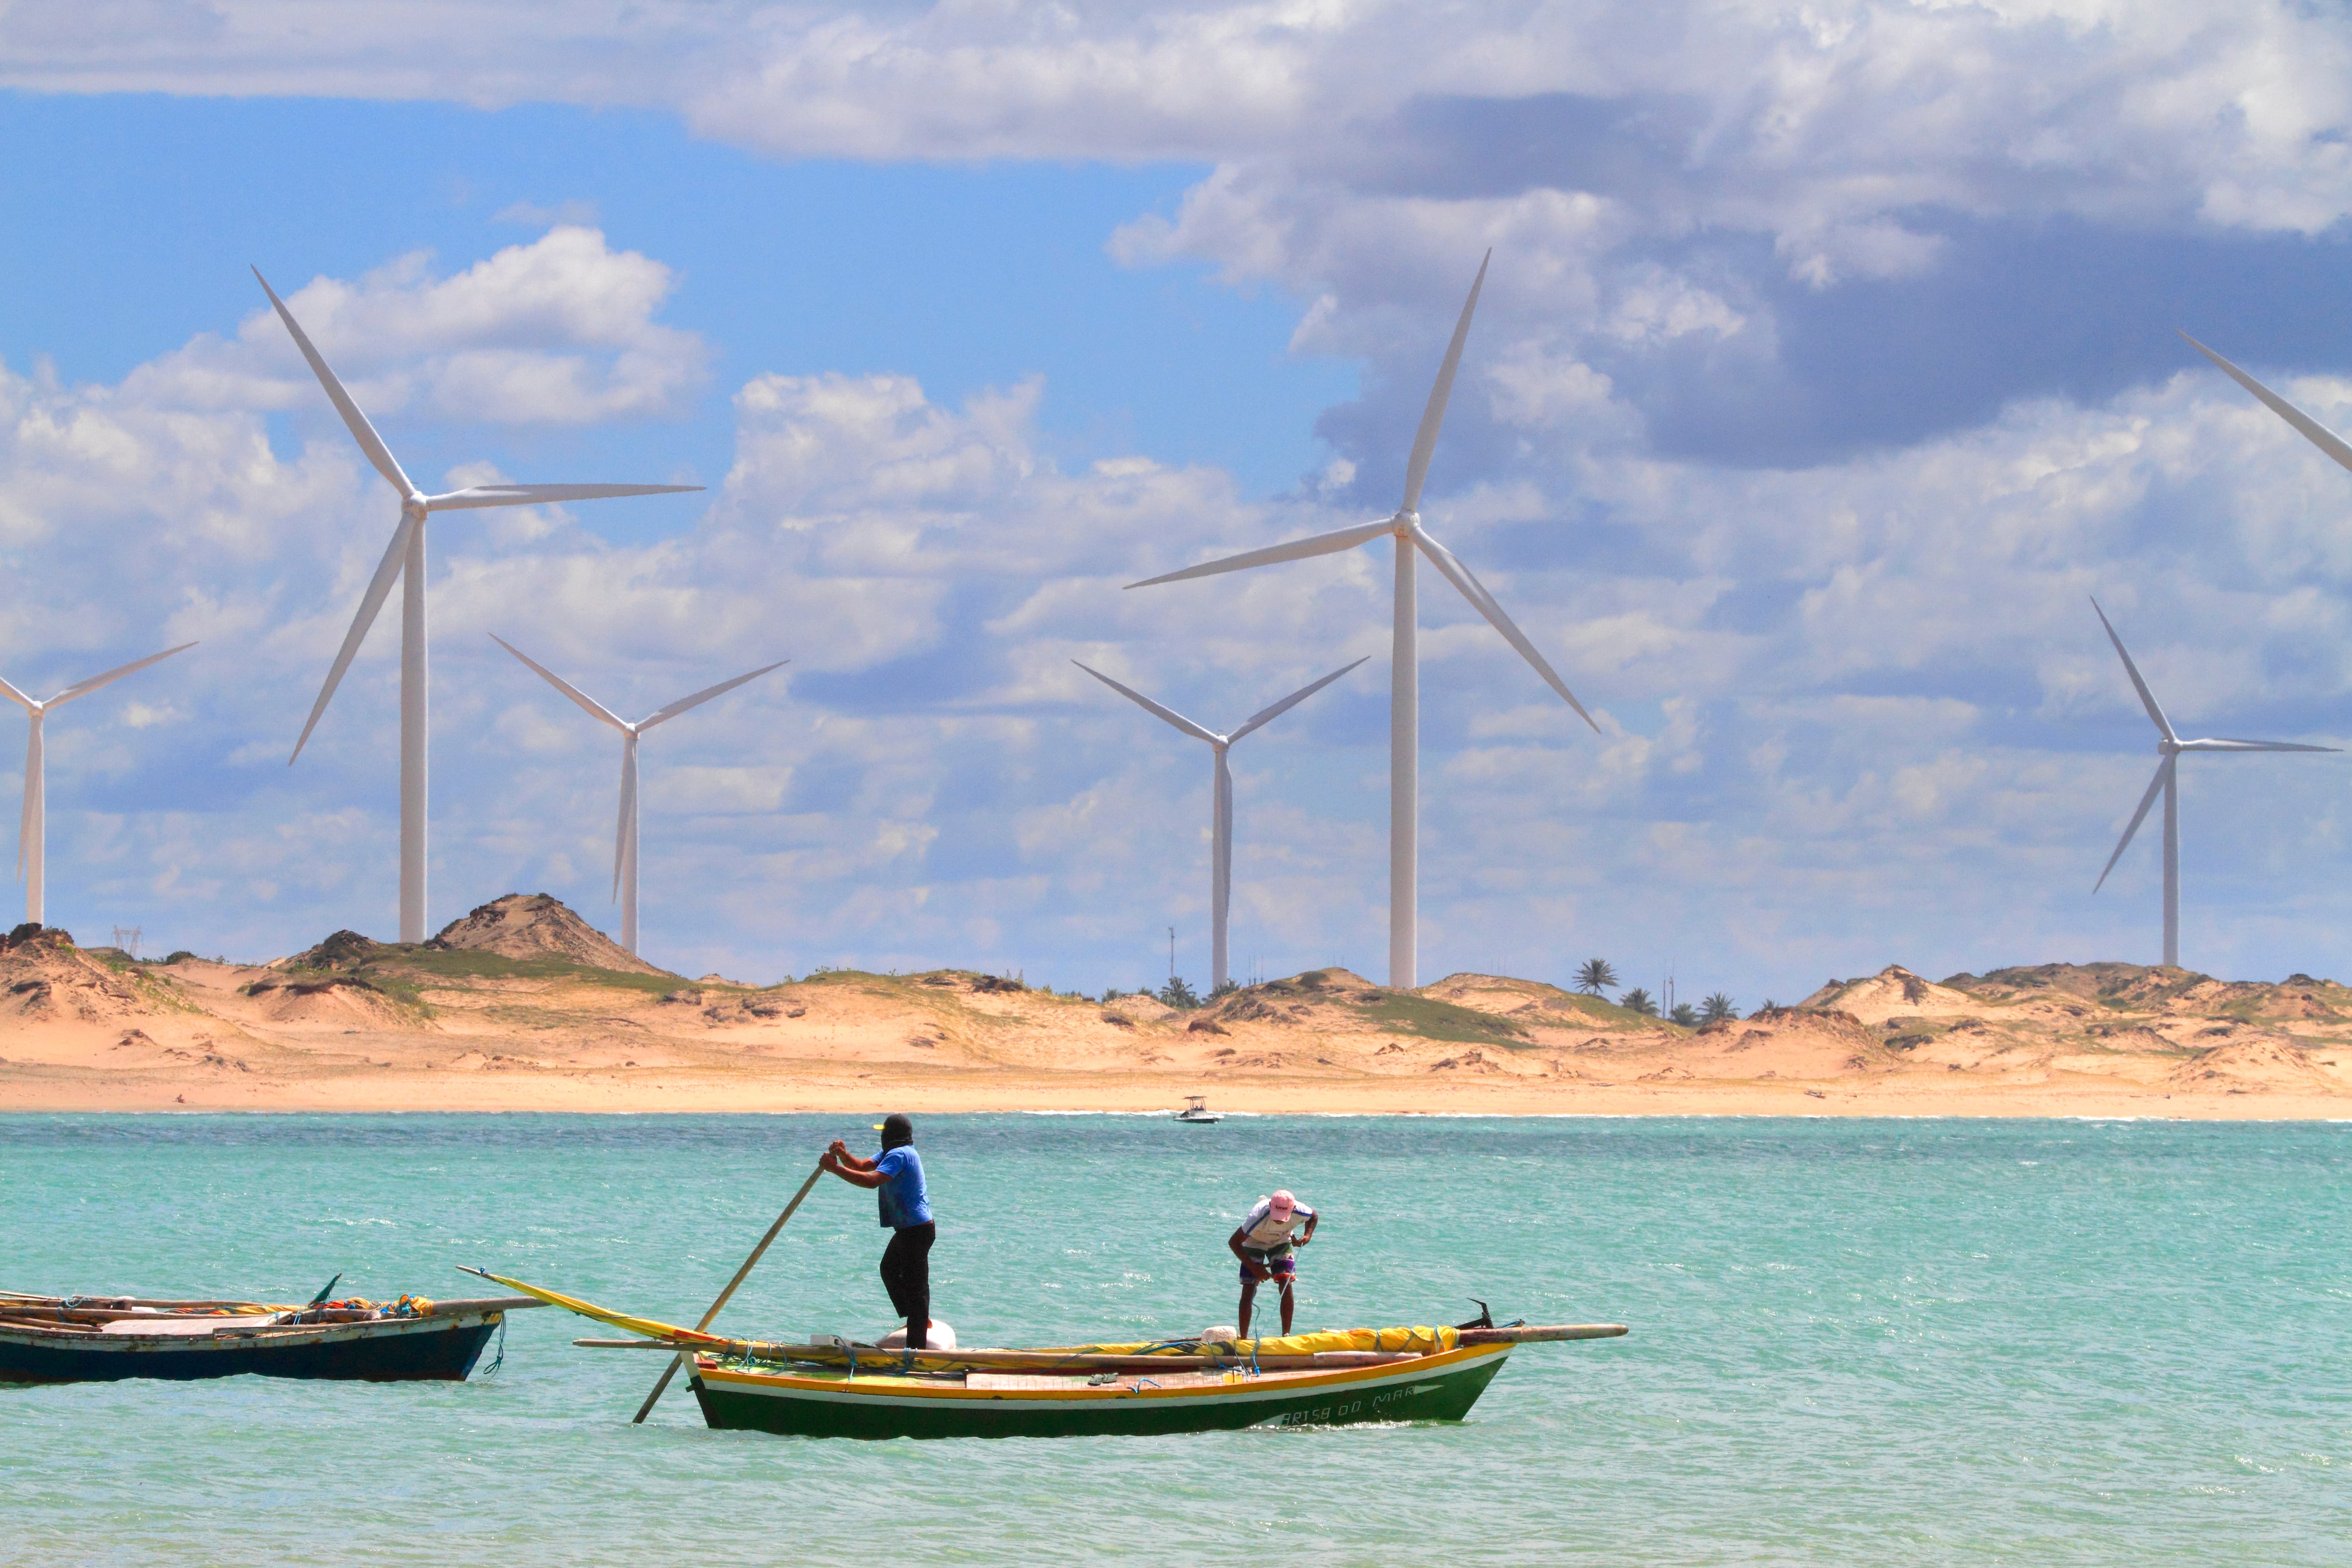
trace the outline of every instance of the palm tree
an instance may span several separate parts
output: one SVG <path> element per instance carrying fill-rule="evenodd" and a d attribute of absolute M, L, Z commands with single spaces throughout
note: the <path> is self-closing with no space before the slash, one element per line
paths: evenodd
<path fill-rule="evenodd" d="M 1700 1021 L 1696 1009 L 1687 1003 L 1678 1003 L 1673 1009 L 1669 1016 L 1672 1022 L 1683 1028 L 1696 1028 Z"/>
<path fill-rule="evenodd" d="M 1701 1016 L 1704 1021 L 1710 1022 L 1736 1019 L 1740 1016 L 1732 999 L 1726 994 L 1718 991 L 1706 998 L 1701 1007 Z"/>
<path fill-rule="evenodd" d="M 1619 999 L 1618 1006 L 1640 1016 L 1654 1017 L 1658 1014 L 1658 1006 L 1655 1000 L 1646 989 L 1636 988 L 1623 993 Z"/>
<path fill-rule="evenodd" d="M 1614 987 L 1619 981 L 1612 967 L 1605 960 L 1596 957 L 1585 962 L 1576 972 L 1576 988 L 1587 994 L 1600 996 L 1605 988 Z"/>

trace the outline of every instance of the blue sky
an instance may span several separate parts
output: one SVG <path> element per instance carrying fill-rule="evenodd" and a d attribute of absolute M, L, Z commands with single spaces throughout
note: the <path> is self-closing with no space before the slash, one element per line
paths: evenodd
<path fill-rule="evenodd" d="M 617 707 L 643 709 L 776 656 L 791 667 L 647 740 L 644 945 L 667 966 L 768 978 L 821 965 L 1008 967 L 1060 986 L 1131 985 L 1205 967 L 1207 757 L 1070 668 L 1080 657 L 1216 726 L 1386 642 L 1387 548 L 1210 583 L 1122 592 L 1143 575 L 1390 510 L 1427 382 L 1479 255 L 1496 256 L 1424 508 L 1602 721 L 1587 732 L 1433 574 L 1423 574 L 1423 978 L 1466 967 L 1561 978 L 1585 956 L 1753 1002 L 1896 961 L 1932 972 L 2155 952 L 2154 842 L 2089 889 L 2147 779 L 2152 740 L 2087 605 L 2098 592 L 2183 727 L 2336 743 L 2352 734 L 2352 481 L 2192 355 L 2184 326 L 2339 424 L 2352 417 L 2351 89 L 2342 19 L 2294 5 L 1735 8 L 1330 12 L 1223 4 L 1064 12 L 712 5 L 606 22 L 524 4 L 469 22 L 396 0 L 324 30 L 283 0 L 148 1 L 136 29 L 57 9 L 0 25 L 0 280 L 19 308 L 0 317 L 0 674 L 47 688 L 190 636 L 201 649 L 60 714 L 49 729 L 50 918 L 86 934 L 136 923 L 162 944 L 267 957 L 344 925 L 391 934 L 394 625 L 383 622 L 298 768 L 284 759 L 394 517 L 245 271 L 268 271 L 421 478 L 671 479 L 702 495 L 435 521 L 434 925 L 510 888 L 552 891 L 604 922 L 616 747 L 488 643 L 497 631 Z M 1385 657 L 1241 747 L 1234 955 L 1272 973 L 1337 961 L 1380 977 L 1385 891 Z M 2224 974 L 2346 973 L 2344 763 L 2289 757 L 2185 768 L 2186 961 Z"/>

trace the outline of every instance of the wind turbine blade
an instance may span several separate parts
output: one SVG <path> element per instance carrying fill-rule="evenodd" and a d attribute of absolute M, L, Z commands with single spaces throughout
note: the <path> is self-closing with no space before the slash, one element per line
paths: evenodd
<path fill-rule="evenodd" d="M 2229 361 L 2183 331 L 2179 334 L 2200 353 L 2281 417 L 2341 466 L 2352 471 L 2352 446 Z"/>
<path fill-rule="evenodd" d="M 1074 659 L 1074 664 L 1171 725 L 1189 735 L 1214 746 L 1221 743 L 1222 738 L 1204 727 L 1108 676 Z"/>
<path fill-rule="evenodd" d="M 416 521 L 404 507 L 401 520 L 370 584 L 289 759 L 289 767 L 296 760 L 334 693 L 400 572 Z"/>
<path fill-rule="evenodd" d="M 1130 588 L 1150 586 L 1341 551 L 1393 531 L 1396 524 L 1391 518 L 1375 523 L 1361 525 L 1221 559 L 1127 585 Z"/>
<path fill-rule="evenodd" d="M 640 733 L 745 684 L 790 662 L 786 660 L 773 663 L 714 685 L 669 704 L 644 720 L 636 727 Z"/>
<path fill-rule="evenodd" d="M 1427 470 L 1433 453 L 1491 255 L 1491 248 L 1484 259 L 1464 306 L 1415 436 L 1409 461 L 1402 512 L 1417 513 Z"/>
<path fill-rule="evenodd" d="M 704 487 L 697 486 L 586 484 L 583 485 L 499 485 L 479 486 L 425 498 L 429 510 L 440 510 L 555 503 L 698 491 Z"/>
<path fill-rule="evenodd" d="M 1229 737 L 1228 743 L 1236 742 L 1244 736 L 1269 722 L 1350 672 L 1367 660 L 1360 658 L 1349 664 L 1328 674 L 1253 716 L 1237 727 Z"/>
<path fill-rule="evenodd" d="M 2179 738 L 2126 650 L 2094 596 L 2092 602 L 2125 666 L 2131 680 L 2147 711 L 2161 735 L 2167 739 L 2175 741 Z"/>
<path fill-rule="evenodd" d="M 121 678 L 161 661 L 196 644 L 193 642 L 163 651 L 78 683 L 55 695 L 44 706 L 51 707 L 94 691 Z"/>
<path fill-rule="evenodd" d="M 625 738 L 614 868 L 613 899 L 617 900 L 620 896 L 623 875 L 635 816 L 635 809 L 638 786 L 637 750 L 634 735 Z"/>
<path fill-rule="evenodd" d="M 2176 765 L 2177 758 L 2168 754 L 2160 761 L 2149 786 L 2125 831 L 2094 889 L 2095 894 L 2098 891 L 2147 816 Z"/>
<path fill-rule="evenodd" d="M 367 418 L 356 405 L 283 302 L 256 267 L 253 273 L 370 463 L 405 497 L 417 493 Z"/>
<path fill-rule="evenodd" d="M 1465 566 L 1416 524 L 1412 536 L 1414 543 L 1496 630 L 1597 734 L 1599 726 L 1536 648 Z"/>
<path fill-rule="evenodd" d="M 2181 743 L 2183 750 L 2211 752 L 2284 752 L 2332 753 L 2340 752 L 2342 748 L 2305 744 L 2218 737 Z"/>
<path fill-rule="evenodd" d="M 16 687 L 4 679 L 0 679 L 0 694 L 17 703 L 30 712 L 35 710 L 39 705 Z"/>
<path fill-rule="evenodd" d="M 494 641 L 565 695 L 590 715 L 626 733 L 629 727 L 625 722 L 572 685 L 493 633 L 489 633 Z"/>

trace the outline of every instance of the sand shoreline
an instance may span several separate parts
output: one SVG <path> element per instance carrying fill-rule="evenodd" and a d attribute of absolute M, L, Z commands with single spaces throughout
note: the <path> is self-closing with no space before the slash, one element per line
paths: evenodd
<path fill-rule="evenodd" d="M 2161 1119 L 2189 1121 L 2352 1121 L 2352 1096 L 2275 1093 L 2178 1094 L 2118 1092 L 2111 1086 L 1982 1086 L 1922 1092 L 1894 1084 L 1758 1091 L 1752 1087 L 1571 1088 L 1533 1092 L 1524 1084 L 1400 1085 L 1168 1079 L 1157 1082 L 1055 1081 L 1025 1075 L 985 1085 L 877 1075 L 870 1080 L 782 1082 L 750 1075 L 632 1083 L 599 1074 L 499 1082 L 446 1073 L 194 1084 L 175 1078 L 95 1083 L 82 1072 L 30 1071 L 0 1065 L 0 1112 L 14 1113 L 593 1113 L 623 1115 L 726 1113 L 866 1115 L 894 1109 L 911 1113 L 1171 1115 L 1191 1093 L 1207 1093 L 1213 1109 L 1234 1115 L 1572 1117 Z"/>
<path fill-rule="evenodd" d="M 1802 1003 L 1690 1027 L 1538 982 L 1465 973 L 1403 992 L 1333 967 L 1262 983 L 1192 1008 L 1138 995 L 1087 998 L 971 970 L 877 975 L 834 970 L 769 987 L 663 974 L 614 946 L 552 899 L 512 894 L 482 907 L 425 946 L 385 946 L 348 932 L 273 964 L 143 963 L 46 931 L 0 946 L 0 1112 L 806 1113 L 868 1118 L 877 1111 L 1170 1113 L 1195 1093 L 1223 1113 L 1356 1115 L 2063 1117 L 2333 1121 L 2352 1117 L 2352 988 L 2297 975 L 2273 985 L 2123 965 L 2044 966 L 1931 982 L 1898 967 L 1823 986 Z"/>

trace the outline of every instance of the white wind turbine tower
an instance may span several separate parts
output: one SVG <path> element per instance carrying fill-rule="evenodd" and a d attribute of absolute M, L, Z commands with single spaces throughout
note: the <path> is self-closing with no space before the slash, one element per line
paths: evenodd
<path fill-rule="evenodd" d="M 404 944 L 425 941 L 426 919 L 427 725 L 426 518 L 434 511 L 677 493 L 701 488 L 689 486 L 604 485 L 489 485 L 427 497 L 413 484 L 280 298 L 255 268 L 255 275 L 363 454 L 401 496 L 400 519 L 289 758 L 290 767 L 313 731 L 397 578 L 402 580 L 400 914 L 399 940 Z"/>
<path fill-rule="evenodd" d="M 678 699 L 633 726 L 493 633 L 493 640 L 594 717 L 622 732 L 623 742 L 619 812 L 615 843 L 614 895 L 622 904 L 623 921 L 622 946 L 634 954 L 638 950 L 638 741 L 644 732 L 790 662 L 779 661 Z"/>
<path fill-rule="evenodd" d="M 2163 878 L 2163 965 L 2179 967 L 2179 889 L 2177 760 L 2183 753 L 2334 752 L 2340 748 L 2284 742 L 2220 738 L 2181 739 L 2177 734 L 2114 629 L 2094 598 L 2094 605 L 2158 734 L 2158 764 L 2149 785 L 2095 887 L 2095 894 L 2126 848 L 2160 791 L 2164 799 Z"/>
<path fill-rule="evenodd" d="M 1212 991 L 1223 987 L 1228 979 L 1228 926 L 1231 883 L 1233 821 L 1233 789 L 1227 753 L 1232 745 L 1367 662 L 1362 658 L 1321 677 L 1254 715 L 1229 734 L 1216 734 L 1081 662 L 1072 660 L 1081 669 L 1178 729 L 1209 744 L 1213 749 L 1213 816 Z"/>
<path fill-rule="evenodd" d="M 1534 646 L 1470 571 L 1423 528 L 1418 509 L 1424 482 L 1487 267 L 1484 259 L 1450 341 L 1411 450 L 1402 506 L 1388 518 L 1203 563 L 1129 586 L 1149 586 L 1346 550 L 1386 535 L 1395 538 L 1391 701 L 1391 802 L 1389 983 L 1393 989 L 1412 989 L 1417 983 L 1418 685 L 1415 551 L 1427 556 L 1433 564 L 1597 733 L 1599 727 Z"/>
<path fill-rule="evenodd" d="M 4 679 L 0 679 L 0 693 L 26 709 L 28 716 L 28 740 L 25 768 L 17 873 L 26 885 L 26 921 L 37 925 L 45 921 L 45 759 L 44 720 L 50 710 L 195 645 L 193 642 L 155 653 L 73 685 L 45 701 L 37 701 Z"/>

